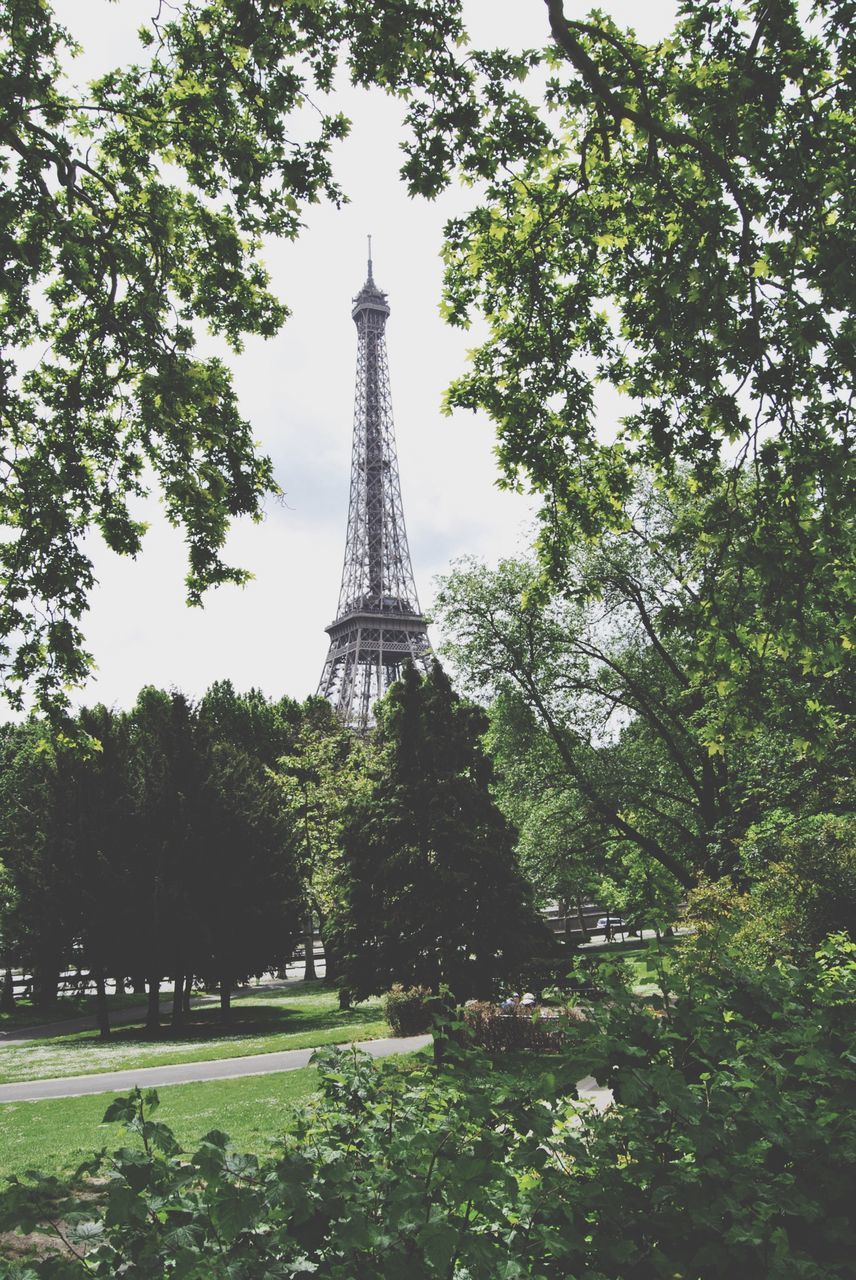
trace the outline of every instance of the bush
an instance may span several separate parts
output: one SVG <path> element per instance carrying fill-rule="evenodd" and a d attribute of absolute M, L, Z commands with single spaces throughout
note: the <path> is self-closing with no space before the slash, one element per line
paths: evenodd
<path fill-rule="evenodd" d="M 384 1014 L 396 1036 L 409 1036 L 427 1033 L 432 1028 L 437 1001 L 429 988 L 422 986 L 415 986 L 406 988 L 396 983 L 384 997 Z"/>
<path fill-rule="evenodd" d="M 468 1002 L 463 1011 L 464 1022 L 474 1044 L 491 1055 L 516 1050 L 527 1050 L 541 1052 L 558 1052 L 564 1041 L 565 1019 L 552 1014 L 544 1018 L 538 1009 L 534 1011 L 517 1006 L 506 1012 L 491 1002 Z"/>
<path fill-rule="evenodd" d="M 737 963 L 745 967 L 762 967 L 784 957 L 805 964 L 828 934 L 839 932 L 856 936 L 856 820 L 853 815 L 814 815 L 780 832 L 773 822 L 749 830 L 741 855 L 750 884 L 746 892 L 738 893 L 728 877 L 716 882 L 704 881 L 689 895 L 688 918 L 695 932 L 680 943 L 690 965 L 699 972 L 714 972 Z"/>
<path fill-rule="evenodd" d="M 311 1273 L 318 1280 L 482 1280 L 575 1277 L 579 1280 L 733 1280 L 847 1280 L 853 1275 L 856 1235 L 851 1199 L 856 1169 L 856 1081 L 853 1077 L 856 946 L 842 935 L 828 940 L 802 969 L 782 962 L 692 984 L 678 971 L 672 1000 L 658 1015 L 616 988 L 579 1029 L 597 1079 L 612 1086 L 617 1104 L 602 1114 L 573 1100 L 579 1050 L 566 1066 L 562 1058 L 538 1084 L 497 1071 L 471 1051 L 439 1070 L 426 1063 L 377 1064 L 355 1050 L 318 1053 L 322 1093 L 272 1159 L 236 1154 L 223 1133 L 211 1131 L 192 1155 L 180 1154 L 169 1130 L 149 1118 L 157 1096 L 136 1094 L 112 1104 L 105 1118 L 123 1122 L 144 1144 L 92 1161 L 102 1199 L 62 1205 L 62 1235 L 75 1252 L 0 1266 L 0 1275 L 29 1280 L 83 1280 L 84 1276 L 184 1277 L 188 1280 L 285 1280 Z M 0 1231 L 57 1221 L 56 1184 L 14 1182 L 0 1198 Z"/>

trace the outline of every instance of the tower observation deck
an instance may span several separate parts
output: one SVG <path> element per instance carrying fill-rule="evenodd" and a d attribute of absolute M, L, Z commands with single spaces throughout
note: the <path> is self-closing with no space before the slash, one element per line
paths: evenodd
<path fill-rule="evenodd" d="M 407 660 L 426 670 L 430 646 L 416 591 L 406 533 L 396 451 L 384 326 L 390 313 L 387 297 L 374 283 L 370 242 L 367 280 L 353 302 L 352 314 L 357 330 L 358 344 L 349 509 L 343 572 L 336 619 L 326 629 L 331 641 L 317 692 L 331 702 L 344 722 L 360 732 L 372 724 L 372 705 L 400 675 Z"/>

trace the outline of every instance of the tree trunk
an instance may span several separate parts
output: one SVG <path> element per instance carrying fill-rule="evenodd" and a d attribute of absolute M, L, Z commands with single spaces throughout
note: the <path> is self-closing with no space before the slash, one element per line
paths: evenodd
<path fill-rule="evenodd" d="M 311 910 L 307 915 L 304 926 L 304 954 L 305 962 L 304 981 L 315 980 L 317 976 L 315 967 L 314 952 L 314 925 Z"/>
<path fill-rule="evenodd" d="M 185 975 L 182 970 L 174 975 L 174 986 L 171 1015 L 171 1023 L 174 1028 L 181 1028 L 184 1024 L 184 987 Z"/>
<path fill-rule="evenodd" d="M 146 994 L 146 982 L 144 977 L 140 974 L 136 974 L 131 977 L 131 982 L 132 992 L 135 994 Z"/>
<path fill-rule="evenodd" d="M 182 994 L 182 999 L 183 1011 L 185 1018 L 190 1015 L 191 1009 L 191 996 L 193 984 L 193 975 L 189 973 L 186 975 L 184 987 Z"/>
<path fill-rule="evenodd" d="M 125 994 L 125 976 L 115 975 L 114 980 L 115 993 L 117 996 Z"/>
<path fill-rule="evenodd" d="M 36 1007 L 43 1008 L 55 1005 L 57 1001 L 59 978 L 59 965 L 53 962 L 35 967 L 33 977 L 33 1001 Z"/>
<path fill-rule="evenodd" d="M 0 995 L 0 1011 L 7 1013 L 13 1012 L 15 1008 L 14 982 L 11 968 L 7 967 L 5 971 L 2 988 L 2 995 Z"/>
<path fill-rule="evenodd" d="M 223 1022 L 228 1024 L 231 1020 L 231 976 L 221 976 L 219 986 L 221 1018 Z"/>
<path fill-rule="evenodd" d="M 581 898 L 578 895 L 575 900 L 576 909 L 578 921 L 584 942 L 590 942 L 590 935 L 586 927 Z"/>
<path fill-rule="evenodd" d="M 352 993 L 346 985 L 339 988 L 339 1006 L 340 1010 L 349 1010 L 352 1006 Z"/>
<path fill-rule="evenodd" d="M 334 947 L 322 938 L 325 964 L 325 975 L 324 979 L 325 985 L 337 985 L 337 967 Z"/>
<path fill-rule="evenodd" d="M 100 1040 L 107 1040 L 110 1036 L 110 1020 L 103 966 L 99 965 L 94 968 L 92 975 L 95 983 L 96 1003 L 96 1015 Z"/>
<path fill-rule="evenodd" d="M 150 976 L 148 980 L 148 1000 L 146 1024 L 146 1031 L 156 1035 L 160 1029 L 160 1006 L 159 1002 L 160 992 L 160 976 Z"/>

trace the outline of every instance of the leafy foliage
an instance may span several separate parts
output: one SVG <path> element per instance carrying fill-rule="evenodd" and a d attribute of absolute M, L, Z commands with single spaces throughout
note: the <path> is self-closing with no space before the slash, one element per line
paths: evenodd
<path fill-rule="evenodd" d="M 543 104 L 539 144 L 520 147 L 511 163 L 497 155 L 512 134 L 488 114 L 496 86 L 486 71 L 477 88 L 486 107 L 462 128 L 439 110 L 418 117 L 418 141 L 438 184 L 480 162 L 488 190 L 470 214 L 447 227 L 446 315 L 457 325 L 481 314 L 489 332 L 449 394 L 449 407 L 484 408 L 496 424 L 505 483 L 529 485 L 544 498 L 541 547 L 545 569 L 560 584 L 577 543 L 630 527 L 638 479 L 649 473 L 668 495 L 686 470 L 689 486 L 704 499 L 699 521 L 685 523 L 680 560 L 669 556 L 669 539 L 654 543 L 693 589 L 691 678 L 728 682 L 760 674 L 768 654 L 785 656 L 815 676 L 816 690 L 797 699 L 817 723 L 804 748 L 812 751 L 836 740 L 838 703 L 823 677 L 851 667 L 853 524 L 839 518 L 853 503 L 852 378 L 854 365 L 853 280 L 844 267 L 853 250 L 852 167 L 847 140 L 853 123 L 852 14 L 848 3 L 824 0 L 805 12 L 793 4 L 681 4 L 670 37 L 648 46 L 599 11 L 582 20 L 565 14 L 561 0 L 546 0 L 553 44 L 540 56 L 548 86 L 532 85 L 532 115 Z M 734 697 L 722 721 L 733 728 L 751 724 L 750 710 Z M 722 576 L 741 587 L 733 610 L 717 607 Z M 617 423 L 606 421 L 605 404 L 613 405 Z"/>
<path fill-rule="evenodd" d="M 379 82 L 391 91 L 428 78 L 460 31 L 455 0 L 377 6 L 364 0 L 249 7 L 241 0 L 189 0 L 177 9 L 162 7 L 142 29 L 140 59 L 76 90 L 69 77 L 75 46 L 48 2 L 12 0 L 0 12 L 0 162 L 5 180 L 0 215 L 5 266 L 0 320 L 2 411 L 0 422 L 0 585 L 0 670 L 6 695 L 18 706 L 29 689 L 53 708 L 66 704 L 65 684 L 82 679 L 90 668 L 79 625 L 94 578 L 84 534 L 94 527 L 116 553 L 136 555 L 146 529 L 134 512 L 135 500 L 153 488 L 161 493 L 169 520 L 185 529 L 188 549 L 187 599 L 193 605 L 212 584 L 245 581 L 247 574 L 221 558 L 227 529 L 234 516 L 261 517 L 264 495 L 278 491 L 269 459 L 256 455 L 251 426 L 241 415 L 226 363 L 197 351 L 198 327 L 208 328 L 238 351 L 246 334 L 272 335 L 289 313 L 272 294 L 260 254 L 263 235 L 296 238 L 307 206 L 324 198 L 338 205 L 344 197 L 331 171 L 331 148 L 349 132 L 347 118 L 312 101 L 330 90 L 338 65 L 357 83 Z"/>
<path fill-rule="evenodd" d="M 839 937 L 827 941 L 803 971 L 782 963 L 761 971 L 739 968 L 689 989 L 680 976 L 667 1011 L 644 1007 L 615 988 L 611 999 L 574 1028 L 574 1061 L 557 1058 L 550 1076 L 513 1078 L 469 1050 L 440 1071 L 426 1064 L 377 1065 L 356 1051 L 318 1054 L 322 1094 L 272 1161 L 236 1153 L 222 1132 L 209 1132 L 194 1153 L 172 1154 L 173 1139 L 149 1114 L 154 1098 L 135 1094 L 114 1104 L 107 1118 L 124 1122 L 145 1145 L 98 1157 L 89 1167 L 107 1179 L 105 1207 L 64 1205 L 64 1225 L 55 1218 L 55 1184 L 13 1181 L 0 1200 L 0 1229 L 31 1229 L 49 1215 L 78 1255 L 5 1266 L 8 1277 L 116 1274 L 130 1265 L 140 1277 L 163 1275 L 166 1267 L 185 1277 L 294 1277 L 309 1273 L 335 1280 L 373 1275 L 476 1280 L 577 1275 L 582 1280 L 656 1280 L 677 1275 L 719 1280 L 735 1275 L 762 1275 L 781 1280 L 842 1280 L 851 1273 L 854 1236 L 850 1195 L 856 1161 L 852 1013 L 856 990 L 855 946 Z M 615 1093 L 616 1104 L 602 1114 L 574 1100 L 580 1050 Z"/>
<path fill-rule="evenodd" d="M 776 833 L 772 821 L 766 831 L 752 831 L 743 846 L 743 857 L 748 876 L 740 893 L 730 881 L 704 882 L 690 895 L 688 914 L 694 932 L 682 944 L 691 956 L 694 966 L 703 971 L 718 971 L 727 956 L 739 954 L 747 965 L 766 966 L 783 955 L 799 965 L 806 961 L 830 931 L 852 937 L 856 934 L 856 846 L 853 814 L 824 814 L 791 821 Z M 759 853 L 775 832 L 775 847 L 769 860 L 758 865 Z"/>
<path fill-rule="evenodd" d="M 436 998 L 428 987 L 411 987 L 406 989 L 399 984 L 395 984 L 385 996 L 383 1001 L 384 1015 L 396 1036 L 407 1036 L 425 1033 L 431 1029 L 433 1021 L 432 1000 L 436 1006 Z"/>
<path fill-rule="evenodd" d="M 292 823 L 306 911 L 309 921 L 317 917 L 325 953 L 325 979 L 329 982 L 336 978 L 337 955 L 334 917 L 342 905 L 344 884 L 343 841 L 349 807 L 370 785 L 368 774 L 373 745 L 348 731 L 325 700 L 317 697 L 308 699 L 302 707 L 299 728 L 291 739 L 287 752 L 279 756 L 274 770 L 280 785 L 282 804 Z M 305 946 L 311 945 L 307 935 Z"/>
<path fill-rule="evenodd" d="M 546 582 L 537 561 L 504 561 L 494 569 L 464 560 L 442 581 L 437 608 L 449 638 L 446 647 L 468 690 L 490 705 L 488 744 L 498 773 L 500 804 L 521 830 L 520 850 L 527 870 L 545 897 L 595 893 L 637 917 L 667 922 L 676 905 L 676 884 L 688 888 L 698 876 L 740 875 L 741 849 L 778 816 L 785 826 L 819 812 L 847 810 L 849 765 L 846 734 L 852 724 L 849 672 L 828 670 L 820 680 L 801 659 L 781 651 L 767 654 L 749 673 L 736 670 L 724 681 L 714 669 L 698 670 L 697 601 L 702 590 L 716 615 L 732 619 L 757 606 L 748 576 L 733 578 L 722 568 L 720 550 L 712 543 L 702 583 L 681 568 L 711 508 L 707 499 L 694 495 L 684 479 L 668 495 L 651 483 L 638 487 L 630 527 L 568 549 L 561 581 Z M 833 703 L 844 738 L 830 742 L 814 720 L 822 705 Z"/>
<path fill-rule="evenodd" d="M 156 986 L 163 974 L 210 976 L 229 985 L 236 977 L 277 966 L 289 956 L 301 898 L 293 829 L 277 784 L 265 766 L 263 751 L 275 759 L 295 734 L 300 711 L 295 703 L 273 704 L 255 691 L 243 699 L 226 684 L 213 687 L 197 710 L 179 694 L 144 688 L 130 714 L 117 713 L 102 707 L 81 711 L 76 724 L 89 749 L 33 720 L 19 726 L 4 725 L 0 743 L 5 765 L 0 782 L 0 846 L 11 890 L 0 921 L 6 958 L 35 971 L 49 999 L 55 992 L 57 975 L 73 956 L 96 975 L 145 976 Z"/>

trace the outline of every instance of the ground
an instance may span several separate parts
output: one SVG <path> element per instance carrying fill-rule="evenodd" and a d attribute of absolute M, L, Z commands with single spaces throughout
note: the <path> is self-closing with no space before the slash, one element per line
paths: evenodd
<path fill-rule="evenodd" d="M 263 990 L 234 999 L 231 1023 L 225 1028 L 217 1004 L 194 1011 L 190 1025 L 177 1034 L 165 1025 L 156 1040 L 147 1035 L 142 1022 L 118 1027 L 107 1042 L 100 1041 L 95 1030 L 30 1041 L 20 1045 L 0 1045 L 0 1083 L 53 1078 L 187 1062 L 197 1062 L 380 1037 L 390 1034 L 379 1000 L 367 1001 L 351 1010 L 339 1010 L 337 993 L 317 982 L 291 984 L 274 990 Z"/>
<path fill-rule="evenodd" d="M 159 1091 L 161 1105 L 156 1117 L 170 1127 L 183 1147 L 191 1148 L 207 1131 L 218 1127 L 229 1134 L 237 1148 L 263 1153 L 288 1128 L 290 1114 L 315 1090 L 317 1077 L 314 1067 L 264 1076 L 170 1086 Z M 0 1108 L 0 1168 L 6 1176 L 21 1175 L 30 1168 L 58 1176 L 73 1171 L 81 1162 L 103 1146 L 113 1148 L 121 1144 L 121 1133 L 115 1124 L 101 1125 L 104 1114 L 115 1095 L 101 1094 L 86 1097 L 3 1104 Z"/>
<path fill-rule="evenodd" d="M 234 998 L 231 1026 L 222 1026 L 218 1004 L 194 1010 L 190 1025 L 178 1036 L 166 1025 L 156 1040 L 148 1037 L 141 1022 L 118 1027 L 108 1043 L 99 1042 L 95 1031 L 32 1040 L 19 1045 L 0 1045 L 0 1079 L 4 1081 L 41 1079 L 179 1062 L 197 1062 L 380 1037 L 390 1034 L 378 999 L 366 1002 L 349 1011 L 339 1010 L 337 993 L 318 982 L 297 982 L 271 990 L 262 990 Z M 289 1113 L 315 1088 L 316 1072 L 311 1068 L 284 1073 L 163 1088 L 160 1116 L 188 1146 L 213 1127 L 228 1131 L 238 1146 L 259 1151 L 287 1127 Z M 0 1171 L 9 1176 L 33 1167 L 49 1173 L 67 1173 L 99 1147 L 120 1141 L 115 1126 L 100 1126 L 113 1094 L 98 1094 L 90 1097 L 0 1104 Z M 27 1016 L 16 1025 L 32 1024 L 36 1019 Z M 76 1002 L 69 1014 L 81 1012 Z"/>

